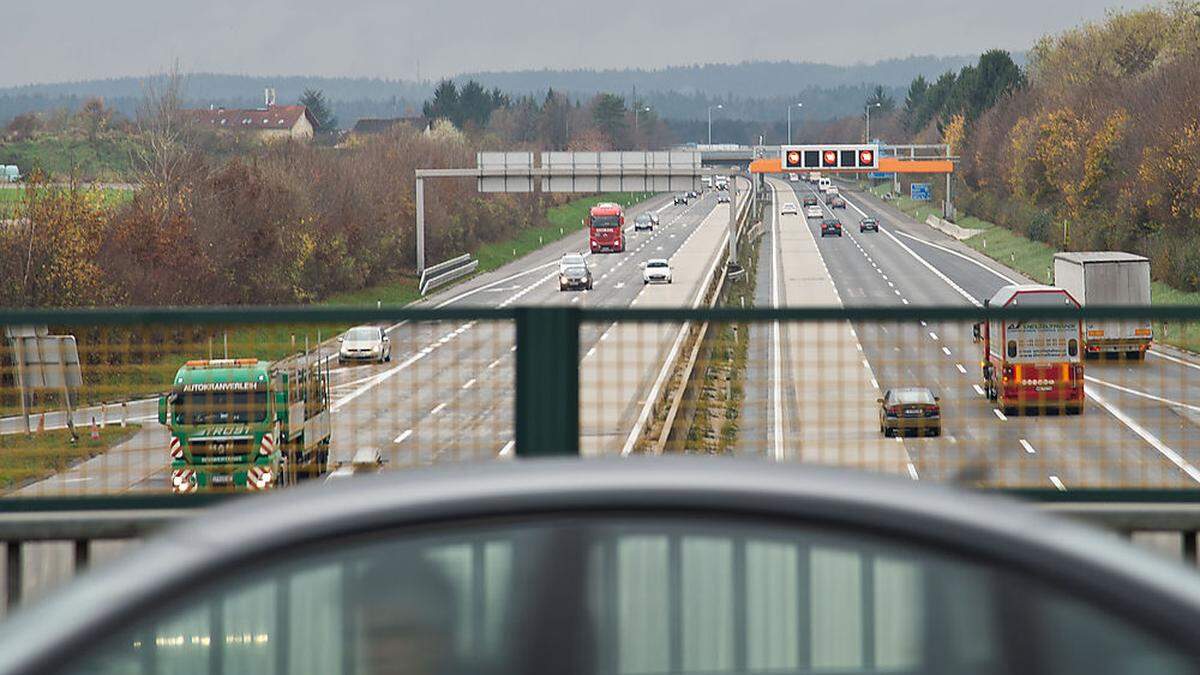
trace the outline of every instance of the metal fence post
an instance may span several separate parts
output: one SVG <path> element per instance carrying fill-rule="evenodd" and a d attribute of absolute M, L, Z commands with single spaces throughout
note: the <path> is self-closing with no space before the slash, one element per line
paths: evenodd
<path fill-rule="evenodd" d="M 579 449 L 579 310 L 569 307 L 521 308 L 516 310 L 516 403 L 515 452 L 517 456 L 578 456 Z"/>
<path fill-rule="evenodd" d="M 425 269 L 425 225 L 424 192 L 424 179 L 418 175 L 415 181 L 416 238 L 416 271 L 419 276 Z"/>

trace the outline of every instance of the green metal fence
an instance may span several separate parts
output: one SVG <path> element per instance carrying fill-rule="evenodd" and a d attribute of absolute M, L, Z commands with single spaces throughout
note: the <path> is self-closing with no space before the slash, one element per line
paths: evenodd
<path fill-rule="evenodd" d="M 3 326 L 45 326 L 48 334 L 76 336 L 83 383 L 67 392 L 48 381 L 29 387 L 10 339 L 0 357 L 0 491 L 8 498 L 172 491 L 172 468 L 196 469 L 194 457 L 182 461 L 172 443 L 182 437 L 186 455 L 202 441 L 160 418 L 159 398 L 178 390 L 177 372 L 184 364 L 256 358 L 268 368 L 291 373 L 270 391 L 279 398 L 259 431 L 273 434 L 283 458 L 267 488 L 364 469 L 355 457 L 373 448 L 386 471 L 436 463 L 528 456 L 676 453 L 745 455 L 897 473 L 918 480 L 1060 492 L 1086 488 L 1187 489 L 1200 485 L 1200 405 L 1200 359 L 1167 343 L 1185 344 L 1200 319 L 1200 308 L 925 307 L 752 309 L 584 308 L 564 306 L 532 308 L 317 308 L 32 310 L 0 312 Z M 992 400 L 980 326 L 1080 325 L 1116 319 L 1150 321 L 1156 334 L 1150 353 L 1090 360 L 1082 343 L 1047 366 L 1025 362 L 1007 376 L 991 366 L 997 389 L 1009 377 L 1035 384 L 1017 398 Z M 885 393 L 904 387 L 925 387 L 942 400 L 939 425 L 887 416 Z M 359 326 L 379 326 L 388 338 L 388 354 L 344 357 L 346 329 Z M 325 451 L 313 443 L 316 432 L 296 424 L 298 403 L 331 418 Z M 207 448 L 208 473 L 219 473 L 244 460 L 228 448 Z M 1050 397 L 1066 385 L 1058 377 L 1077 378 L 1079 405 Z M 289 408 L 293 434 L 308 433 L 307 442 L 270 427 Z M 226 409 L 214 417 L 219 428 L 242 416 Z M 248 486 L 240 476 L 235 484 L 200 485 L 221 492 Z M 709 327 L 703 345 L 690 343 L 699 324 Z"/>

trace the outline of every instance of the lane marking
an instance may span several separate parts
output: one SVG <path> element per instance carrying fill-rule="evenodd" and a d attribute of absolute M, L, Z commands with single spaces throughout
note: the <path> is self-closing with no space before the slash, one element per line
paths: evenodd
<path fill-rule="evenodd" d="M 500 364 L 501 360 L 501 359 L 498 358 L 492 362 L 487 366 L 487 369 L 493 369 Z"/>
<path fill-rule="evenodd" d="M 951 350 L 948 347 L 944 346 L 942 348 L 943 353 L 947 356 L 951 356 L 952 354 Z"/>
<path fill-rule="evenodd" d="M 928 334 L 930 338 L 934 340 L 935 341 L 939 341 L 939 338 L 937 334 L 931 331 Z"/>
<path fill-rule="evenodd" d="M 909 303 L 909 301 L 907 299 L 903 298 L 901 298 L 901 302 L 906 305 L 910 304 Z"/>
<path fill-rule="evenodd" d="M 466 390 L 472 388 L 476 383 L 476 378 L 472 378 L 462 385 L 461 389 Z"/>
<path fill-rule="evenodd" d="M 1200 471 L 1176 452 L 1119 409 L 1108 403 L 1104 397 L 1085 385 L 1085 393 L 1124 424 L 1195 481 L 1200 482 Z"/>
<path fill-rule="evenodd" d="M 1019 439 L 1019 443 L 1024 450 L 1029 454 L 1037 454 L 1033 447 L 1026 439 L 1022 438 L 1023 439 Z"/>
<path fill-rule="evenodd" d="M 781 354 L 781 323 L 775 320 L 772 325 L 773 354 L 772 375 L 773 453 L 776 461 L 783 461 L 782 387 Z M 777 188 L 772 184 L 772 245 L 771 280 L 772 308 L 779 308 L 779 287 L 778 283 L 779 267 L 779 217 L 777 213 Z"/>
<path fill-rule="evenodd" d="M 1002 421 L 1007 421 L 1008 418 L 1006 416 L 1001 410 L 997 408 L 993 408 L 993 411 L 997 418 L 998 418 Z"/>
<path fill-rule="evenodd" d="M 969 256 L 933 242 L 915 236 L 900 230 L 896 230 L 899 235 L 940 250 L 963 259 L 991 273 L 1009 284 L 1019 284 L 1024 283 L 1016 279 L 1011 278 L 975 259 Z"/>
<path fill-rule="evenodd" d="M 436 415 L 446 408 L 447 403 L 443 402 L 438 405 L 430 412 L 430 416 Z"/>
<path fill-rule="evenodd" d="M 594 346 L 586 353 L 585 358 L 590 357 L 594 355 L 596 351 L 596 347 Z"/>
<path fill-rule="evenodd" d="M 978 384 L 974 384 L 973 387 L 977 394 L 982 397 L 987 395 L 982 387 Z M 965 374 L 965 369 L 964 372 Z"/>
<path fill-rule="evenodd" d="M 1147 353 L 1153 356 L 1180 364 L 1193 369 L 1200 370 L 1200 365 L 1185 360 L 1153 349 L 1150 349 Z"/>
<path fill-rule="evenodd" d="M 502 447 L 498 454 L 499 457 L 504 458 L 508 458 L 514 456 L 515 440 L 510 440 Z"/>
<path fill-rule="evenodd" d="M 1066 487 L 1058 476 L 1054 475 L 1050 475 L 1049 478 L 1050 482 L 1060 491 L 1068 491 Z"/>
<path fill-rule="evenodd" d="M 911 461 L 907 465 L 909 475 L 912 480 L 916 481 L 920 480 L 915 466 Z"/>
<path fill-rule="evenodd" d="M 962 374 L 966 375 L 967 371 L 965 367 L 960 363 L 956 363 L 956 367 L 959 371 Z M 979 390 L 982 391 L 982 389 Z"/>
<path fill-rule="evenodd" d="M 1102 380 L 1085 374 L 1085 381 L 1090 382 L 1118 390 L 1131 395 L 1166 404 L 1172 406 L 1184 408 L 1196 412 L 1200 412 L 1200 406 L 1190 404 L 1157 396 L 1149 393 L 1132 389 Z"/>
<path fill-rule="evenodd" d="M 397 436 L 393 441 L 395 444 L 399 444 L 410 437 L 413 433 L 412 429 L 407 429 Z"/>

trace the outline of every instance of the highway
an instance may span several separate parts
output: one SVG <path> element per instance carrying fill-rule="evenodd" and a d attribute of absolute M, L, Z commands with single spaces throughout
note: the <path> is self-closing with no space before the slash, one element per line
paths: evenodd
<path fill-rule="evenodd" d="M 939 438 L 905 438 L 892 441 L 903 448 L 904 457 L 891 457 L 885 470 L 894 470 L 907 458 L 913 479 L 1060 488 L 1111 486 L 1195 486 L 1200 479 L 1193 406 L 1196 365 L 1162 348 L 1145 363 L 1087 362 L 1088 403 L 1082 416 L 1006 416 L 980 394 L 979 347 L 973 342 L 970 325 L 920 321 L 918 313 L 905 325 L 858 322 L 847 342 L 857 342 L 864 359 L 857 376 L 846 366 L 837 380 L 866 381 L 882 390 L 897 386 L 928 386 L 942 397 L 943 436 Z M 816 242 L 825 268 L 845 306 L 940 306 L 978 304 L 1003 285 L 1023 278 L 983 258 L 953 240 L 865 195 L 845 193 L 849 208 L 837 213 L 846 226 L 844 237 L 819 237 L 819 220 L 782 216 L 781 239 L 790 227 L 806 226 Z M 820 402 L 790 394 L 788 389 L 806 382 L 785 374 L 778 388 L 769 369 L 751 370 L 750 395 L 763 401 L 768 411 L 776 405 L 775 389 L 783 389 L 782 424 L 787 425 Z M 878 434 L 877 418 L 851 419 L 840 415 L 842 445 L 831 463 L 861 465 L 863 461 L 845 441 Z M 775 252 L 778 268 L 770 264 L 771 247 L 762 247 L 763 264 L 784 277 L 796 273 L 793 264 L 811 272 L 812 264 Z M 777 204 L 814 194 L 808 184 L 773 181 Z M 867 402 L 847 398 L 844 389 L 825 396 L 826 407 L 861 409 Z M 868 214 L 879 219 L 882 232 L 858 233 L 858 220 Z M 783 293 L 778 306 L 811 305 L 809 298 Z M 796 367 L 789 360 L 785 337 L 781 371 Z M 774 347 L 768 342 L 753 347 L 769 353 Z M 834 340 L 823 340 L 824 349 L 836 345 Z"/>
<path fill-rule="evenodd" d="M 513 450 L 514 332 L 510 322 L 400 323 L 386 327 L 393 346 L 390 364 L 332 366 L 333 462 L 348 461 L 359 447 L 378 447 L 392 468 L 510 456 Z M 717 204 L 714 191 L 685 206 L 672 205 L 672 195 L 659 195 L 628 210 L 626 253 L 587 255 L 595 281 L 593 291 L 559 291 L 556 280 L 560 255 L 588 249 L 585 228 L 514 262 L 431 296 L 424 304 L 435 307 L 507 307 L 517 305 L 573 305 L 583 307 L 619 307 L 681 304 L 680 298 L 691 298 L 723 243 L 729 207 Z M 584 326 L 581 336 L 582 380 L 590 391 L 602 393 L 602 401 L 593 401 L 582 409 L 585 449 L 590 455 L 620 452 L 678 328 L 666 324 L 626 336 L 608 326 Z M 155 401 L 147 400 L 130 403 L 127 418 L 145 425 L 135 437 L 102 455 L 20 491 L 24 495 L 162 490 L 167 486 L 167 433 L 157 422 Z M 643 287 L 639 263 L 651 257 L 671 258 L 676 280 L 672 285 Z M 633 217 L 651 210 L 660 216 L 660 226 L 649 232 L 634 232 Z M 77 411 L 76 421 L 84 426 L 101 411 L 90 408 Z M 47 415 L 47 428 L 61 427 L 66 422 L 61 413 Z M 19 419 L 0 420 L 0 431 L 17 431 Z M 110 405 L 105 412 L 110 423 L 120 420 L 121 410 Z M 626 369 L 607 369 L 603 364 L 619 358 L 628 362 Z M 333 345 L 318 350 L 317 358 L 333 359 Z"/>

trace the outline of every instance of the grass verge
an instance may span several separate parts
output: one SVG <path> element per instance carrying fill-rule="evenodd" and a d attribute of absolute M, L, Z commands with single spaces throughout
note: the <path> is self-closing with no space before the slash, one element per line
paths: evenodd
<path fill-rule="evenodd" d="M 31 435 L 17 434 L 0 435 L 0 493 L 4 493 L 68 469 L 80 462 L 102 453 L 130 438 L 140 430 L 139 425 L 131 425 L 126 428 L 110 427 L 99 430 L 100 440 L 91 440 L 87 429 L 80 429 L 80 438 L 72 444 L 68 430 L 52 430 Z"/>

